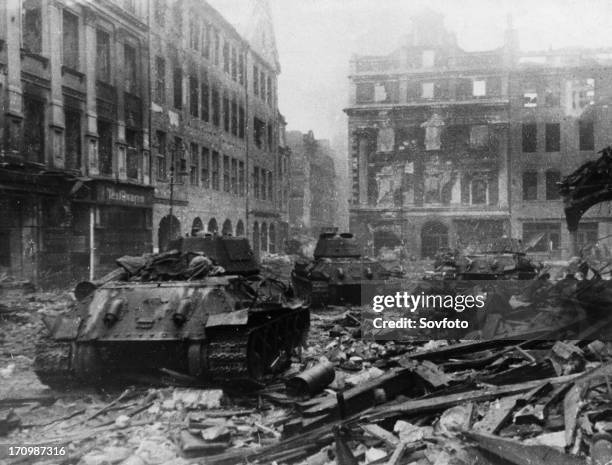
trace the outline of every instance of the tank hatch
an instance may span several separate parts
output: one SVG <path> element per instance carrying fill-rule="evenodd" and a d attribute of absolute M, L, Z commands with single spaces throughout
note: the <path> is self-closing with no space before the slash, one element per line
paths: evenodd
<path fill-rule="evenodd" d="M 211 236 L 182 237 L 170 242 L 168 246 L 168 250 L 176 249 L 182 252 L 201 252 L 205 255 L 210 258 L 218 265 L 224 268 L 227 274 L 245 275 L 258 274 L 259 268 L 247 238 L 242 237 L 222 236 Z"/>
<path fill-rule="evenodd" d="M 337 234 L 335 230 L 321 233 L 314 252 L 314 259 L 327 258 L 338 258 L 342 257 L 359 258 L 361 257 L 360 248 L 358 243 L 352 234 L 346 233 Z"/>

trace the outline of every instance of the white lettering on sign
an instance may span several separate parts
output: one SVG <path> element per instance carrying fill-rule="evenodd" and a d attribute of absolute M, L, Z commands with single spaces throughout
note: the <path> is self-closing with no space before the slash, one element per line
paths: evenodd
<path fill-rule="evenodd" d="M 145 204 L 145 196 L 131 193 L 127 192 L 124 190 L 115 190 L 111 188 L 107 187 L 105 190 L 105 196 L 106 200 L 113 201 L 117 201 L 127 203 L 141 204 Z"/>

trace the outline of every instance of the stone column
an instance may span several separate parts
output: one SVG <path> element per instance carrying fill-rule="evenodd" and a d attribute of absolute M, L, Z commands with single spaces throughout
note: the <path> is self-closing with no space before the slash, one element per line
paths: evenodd
<path fill-rule="evenodd" d="M 85 57 L 83 69 L 86 76 L 86 127 L 84 152 L 87 159 L 82 161 L 88 175 L 95 176 L 99 175 L 98 147 L 96 89 L 96 58 L 97 54 L 96 33 L 96 16 L 92 9 L 84 7 L 85 40 L 84 45 L 85 50 L 84 57 Z"/>
<path fill-rule="evenodd" d="M 65 127 L 62 88 L 62 81 L 63 77 L 62 68 L 62 5 L 53 0 L 47 5 L 47 15 L 49 23 L 49 51 L 51 82 L 49 121 L 49 136 L 51 144 L 51 159 L 52 165 L 56 168 L 64 168 L 65 164 L 64 135 Z"/>
<path fill-rule="evenodd" d="M 358 134 L 358 149 L 359 183 L 359 204 L 364 207 L 368 202 L 368 191 L 367 193 L 368 182 L 367 163 L 368 165 L 369 140 L 368 135 L 364 132 Z"/>

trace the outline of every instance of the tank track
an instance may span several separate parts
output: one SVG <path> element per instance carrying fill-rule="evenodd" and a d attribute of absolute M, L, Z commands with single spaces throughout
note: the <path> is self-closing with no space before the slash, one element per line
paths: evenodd
<path fill-rule="evenodd" d="M 283 350 L 294 350 L 305 340 L 309 327 L 309 309 L 300 309 L 277 317 L 257 326 L 238 326 L 210 331 L 206 345 L 207 356 L 206 360 L 207 368 L 205 377 L 220 382 L 236 380 L 258 380 L 267 373 L 274 358 Z M 36 354 L 34 362 L 34 370 L 40 381 L 54 389 L 64 389 L 75 386 L 86 385 L 90 374 L 84 373 L 79 377 L 79 367 L 84 368 L 82 357 L 77 357 L 75 342 L 57 342 L 48 336 L 40 339 L 36 346 Z M 257 350 L 264 354 L 260 357 L 256 355 Z"/>
<path fill-rule="evenodd" d="M 256 327 L 238 327 L 213 332 L 210 336 L 208 348 L 208 374 L 215 380 L 227 380 L 250 379 L 256 381 L 264 375 L 270 367 L 272 360 L 264 355 L 258 358 L 255 352 L 256 348 L 262 348 L 261 341 L 270 340 L 274 330 L 291 328 L 292 332 L 285 332 L 283 340 L 284 344 L 272 345 L 271 355 L 275 356 L 282 350 L 292 350 L 296 348 L 305 340 L 309 327 L 308 310 L 302 309 L 279 317 Z M 304 316 L 304 327 L 298 329 L 297 325 Z"/>
<path fill-rule="evenodd" d="M 72 368 L 73 350 L 73 344 L 69 342 L 59 342 L 47 337 L 43 337 L 36 343 L 36 353 L 33 367 L 37 376 L 42 383 L 54 389 L 61 389 L 77 383 L 78 381 Z"/>

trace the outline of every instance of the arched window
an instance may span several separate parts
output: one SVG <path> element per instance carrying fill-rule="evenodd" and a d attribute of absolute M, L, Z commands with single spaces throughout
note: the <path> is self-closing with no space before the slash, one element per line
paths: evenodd
<path fill-rule="evenodd" d="M 236 228 L 236 236 L 243 236 L 244 234 L 244 224 L 242 220 L 238 220 Z"/>
<path fill-rule="evenodd" d="M 217 222 L 215 218 L 213 218 L 209 220 L 207 230 L 208 233 L 214 234 L 218 233 L 218 226 Z"/>
<path fill-rule="evenodd" d="M 203 225 L 202 220 L 198 217 L 196 217 L 193 221 L 192 225 L 191 234 L 193 236 L 197 236 L 197 235 L 202 233 L 204 228 Z"/>
<path fill-rule="evenodd" d="M 228 219 L 226 219 L 223 224 L 222 229 L 222 235 L 231 235 L 233 234 L 231 221 Z"/>
<path fill-rule="evenodd" d="M 160 222 L 158 232 L 158 242 L 159 250 L 163 251 L 167 250 L 168 245 L 170 241 L 179 237 L 181 228 L 179 220 L 175 216 L 166 215 Z"/>

